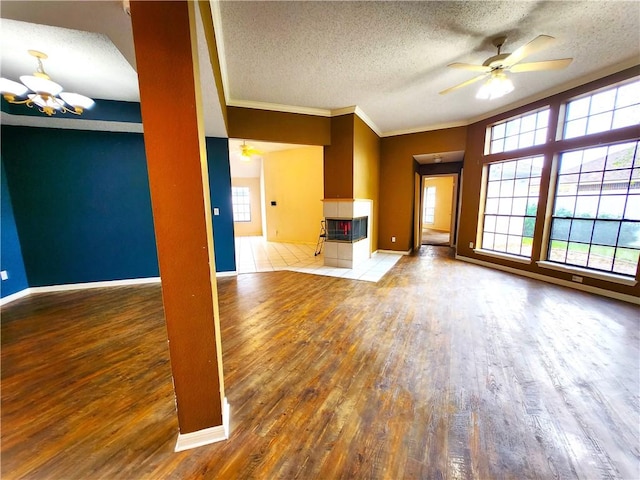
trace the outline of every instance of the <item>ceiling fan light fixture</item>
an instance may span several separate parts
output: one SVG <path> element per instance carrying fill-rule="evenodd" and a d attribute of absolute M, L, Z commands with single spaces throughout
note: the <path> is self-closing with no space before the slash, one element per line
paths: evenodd
<path fill-rule="evenodd" d="M 511 80 L 502 72 L 493 72 L 490 77 L 481 87 L 476 94 L 476 98 L 486 100 L 490 100 L 499 98 L 513 91 L 514 90 L 514 86 Z"/>
<path fill-rule="evenodd" d="M 35 105 L 43 113 L 50 116 L 58 112 L 80 115 L 86 109 L 91 107 L 96 103 L 91 99 L 83 95 L 69 92 L 63 92 L 63 87 L 50 79 L 49 75 L 44 71 L 42 60 L 48 58 L 46 54 L 29 49 L 29 54 L 35 57 L 38 63 L 37 71 L 32 75 L 24 75 L 20 77 L 20 83 L 4 78 L 0 78 L 0 91 L 7 102 L 14 104 L 23 104 L 31 108 Z M 26 99 L 17 100 L 17 97 L 26 97 Z"/>

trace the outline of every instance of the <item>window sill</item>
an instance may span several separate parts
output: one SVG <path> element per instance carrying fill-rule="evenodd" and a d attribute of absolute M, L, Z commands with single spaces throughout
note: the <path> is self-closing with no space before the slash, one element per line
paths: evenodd
<path fill-rule="evenodd" d="M 578 267 L 564 265 L 546 261 L 538 261 L 537 263 L 540 267 L 557 271 L 596 279 L 618 284 L 629 286 L 634 286 L 638 283 L 635 279 L 616 274 L 602 272 L 598 272 Z"/>
<path fill-rule="evenodd" d="M 525 264 L 531 264 L 531 259 L 523 257 L 505 253 L 497 252 L 481 249 L 473 249 L 474 253 L 481 255 L 512 261 Z"/>

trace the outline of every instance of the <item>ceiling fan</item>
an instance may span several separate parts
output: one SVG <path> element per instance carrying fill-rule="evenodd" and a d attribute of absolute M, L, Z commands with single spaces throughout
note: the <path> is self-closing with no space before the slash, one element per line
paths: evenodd
<path fill-rule="evenodd" d="M 506 41 L 506 36 L 496 37 L 492 42 L 498 51 L 497 55 L 488 58 L 480 65 L 461 63 L 451 63 L 448 67 L 478 72 L 482 72 L 482 74 L 455 86 L 445 89 L 439 94 L 446 94 L 488 77 L 488 81 L 483 85 L 476 96 L 483 99 L 491 99 L 500 97 L 514 90 L 513 84 L 507 76 L 506 72 L 516 73 L 538 71 L 564 69 L 574 60 L 570 58 L 524 63 L 520 63 L 525 57 L 544 49 L 554 42 L 556 38 L 546 35 L 540 35 L 525 45 L 517 49 L 512 53 L 501 53 L 501 49 Z"/>
<path fill-rule="evenodd" d="M 261 151 L 254 148 L 249 145 L 246 144 L 246 141 L 243 141 L 243 143 L 240 147 L 240 159 L 243 161 L 250 161 L 253 155 L 261 155 L 262 153 Z"/>

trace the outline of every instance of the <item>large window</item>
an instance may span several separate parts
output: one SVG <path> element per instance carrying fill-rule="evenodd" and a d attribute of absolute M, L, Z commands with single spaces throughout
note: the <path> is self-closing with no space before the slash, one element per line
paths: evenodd
<path fill-rule="evenodd" d="M 530 158 L 526 158 L 490 164 L 488 168 L 482 234 L 482 249 L 511 254 L 526 257 L 531 256 L 543 161 L 542 155 Z"/>
<path fill-rule="evenodd" d="M 489 163 L 485 166 L 477 240 L 480 248 L 477 252 L 497 256 L 509 254 L 529 259 L 539 257 L 538 266 L 570 273 L 579 279 L 584 275 L 632 286 L 640 259 L 640 142 L 637 129 L 629 128 L 640 124 L 640 80 L 635 77 L 612 86 L 568 98 L 565 104 L 545 106 L 488 126 L 485 150 Z M 536 218 L 541 219 L 545 217 L 544 232 L 539 251 L 532 251 Z M 561 136 L 552 135 L 548 128 L 557 123 Z M 548 191 L 546 203 L 539 199 L 540 191 Z M 541 175 L 545 164 L 552 164 L 549 174 Z M 519 151 L 524 148 L 531 157 L 523 158 Z M 545 205 L 546 212 L 538 212 L 538 205 Z"/>
<path fill-rule="evenodd" d="M 628 143 L 598 147 L 563 153 L 560 157 L 547 260 L 554 262 L 635 277 L 640 251 L 640 158 L 637 141 Z"/>
<path fill-rule="evenodd" d="M 250 190 L 249 187 L 232 187 L 232 196 L 233 218 L 233 222 L 251 222 L 250 194 Z"/>

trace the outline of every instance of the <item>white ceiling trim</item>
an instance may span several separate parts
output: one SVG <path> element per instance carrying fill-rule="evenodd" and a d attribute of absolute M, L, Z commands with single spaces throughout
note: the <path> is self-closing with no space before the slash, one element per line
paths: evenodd
<path fill-rule="evenodd" d="M 332 116 L 332 111 L 324 109 L 305 107 L 275 104 L 263 102 L 236 100 L 229 100 L 226 106 L 250 108 L 263 110 L 299 114 L 315 115 L 316 116 L 328 117 Z"/>

